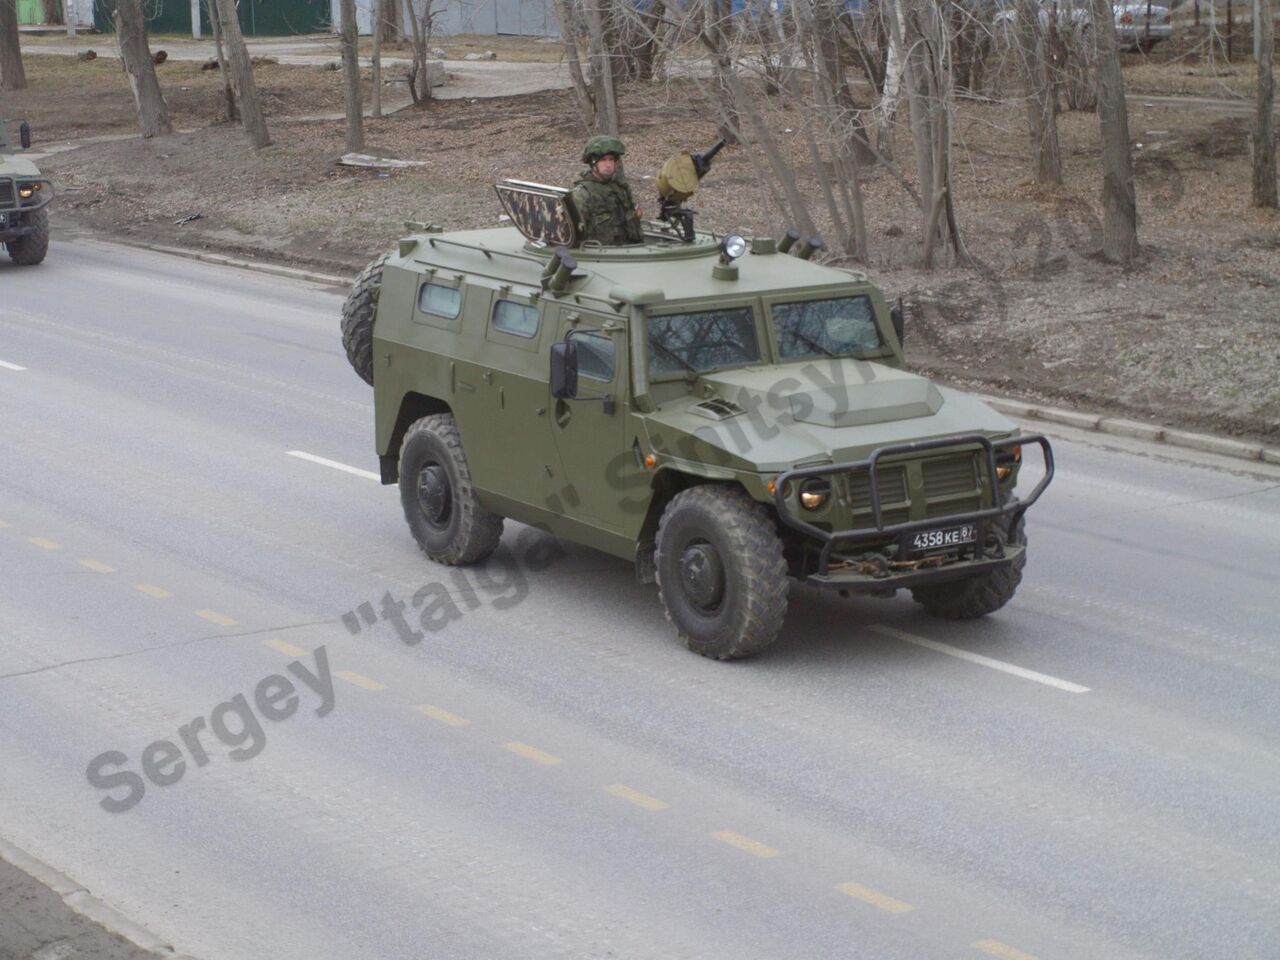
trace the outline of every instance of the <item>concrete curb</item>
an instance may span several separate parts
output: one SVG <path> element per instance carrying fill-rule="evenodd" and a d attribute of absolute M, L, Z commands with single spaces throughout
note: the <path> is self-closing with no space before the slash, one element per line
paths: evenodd
<path fill-rule="evenodd" d="M 1186 431 L 1110 416 L 1086 413 L 987 396 L 979 395 L 980 399 L 1001 413 L 1026 419 L 1037 419 L 1078 429 L 1154 442 L 1242 460 L 1280 464 L 1280 448 L 1267 447 L 1263 444 Z"/>
<path fill-rule="evenodd" d="M 978 394 L 979 398 L 1001 413 L 1026 419 L 1037 419 L 1078 429 L 1143 440 L 1242 460 L 1280 464 L 1280 448 L 1206 434 L 1202 434 L 1101 414 L 1086 413 Z M 132 241 L 130 245 L 157 252 L 278 276 L 347 288 L 353 282 L 351 278 L 229 257 L 224 255 Z"/>
<path fill-rule="evenodd" d="M 179 960 L 194 960 L 189 956 L 176 953 L 173 947 L 113 908 L 104 903 L 70 878 L 0 837 L 0 857 L 46 886 L 60 897 L 70 909 L 131 942 L 141 949 Z"/>

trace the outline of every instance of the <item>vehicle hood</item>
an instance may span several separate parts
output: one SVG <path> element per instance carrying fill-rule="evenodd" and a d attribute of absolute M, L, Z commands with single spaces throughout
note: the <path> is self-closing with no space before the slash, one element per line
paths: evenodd
<path fill-rule="evenodd" d="M 29 160 L 22 157 L 7 155 L 0 155 L 0 176 L 41 178 L 41 174 L 35 164 Z"/>
<path fill-rule="evenodd" d="M 765 368 L 749 368 L 709 374 L 698 380 L 689 396 L 667 402 L 647 417 L 649 438 L 655 452 L 688 462 L 709 462 L 729 470 L 781 471 L 792 466 L 863 459 L 876 447 L 965 433 L 1008 434 L 1016 428 L 1009 421 L 976 398 L 932 383 L 926 378 L 875 362 L 845 359 Z"/>

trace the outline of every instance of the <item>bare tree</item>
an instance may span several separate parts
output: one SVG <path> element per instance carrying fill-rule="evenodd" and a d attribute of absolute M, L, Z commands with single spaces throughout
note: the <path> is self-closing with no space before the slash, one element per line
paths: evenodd
<path fill-rule="evenodd" d="M 428 62 L 430 41 L 434 31 L 435 21 L 438 11 L 435 7 L 435 0 L 411 0 L 408 11 L 412 33 L 412 60 L 407 79 L 412 99 L 416 105 L 432 99 L 432 88 Z"/>
<path fill-rule="evenodd" d="M 1275 140 L 1274 111 L 1275 94 L 1273 61 L 1274 57 L 1274 12 L 1270 0 L 1255 0 L 1257 7 L 1258 47 L 1257 111 L 1253 139 L 1252 201 L 1255 206 L 1277 208 L 1277 166 Z"/>
<path fill-rule="evenodd" d="M 918 198 L 922 214 L 923 242 L 922 266 L 933 269 L 939 242 L 950 245 L 957 263 L 967 263 L 969 258 L 960 235 L 955 213 L 952 187 L 951 140 L 953 97 L 950 58 L 950 31 L 936 0 L 899 0 L 900 17 L 891 20 L 890 29 L 902 32 L 897 41 L 903 51 L 903 76 L 916 159 Z"/>
<path fill-rule="evenodd" d="M 217 0 L 204 0 L 206 10 L 209 17 L 214 40 L 217 65 L 223 82 L 225 102 L 225 117 L 227 121 L 236 121 L 240 119 L 228 63 L 225 53 L 218 13 L 216 8 Z"/>
<path fill-rule="evenodd" d="M 64 21 L 62 4 L 61 0 L 42 0 L 42 11 L 45 24 L 52 25 L 62 25 Z"/>
<path fill-rule="evenodd" d="M 595 107 L 595 131 L 599 133 L 618 135 L 620 118 L 616 94 L 615 77 L 605 33 L 606 6 L 612 0 L 581 0 L 583 16 L 587 28 L 588 48 L 588 58 L 591 70 L 592 101 Z"/>
<path fill-rule="evenodd" d="M 346 150 L 351 151 L 362 150 L 364 143 L 360 70 L 358 59 L 358 32 L 356 19 L 355 0 L 341 0 L 340 8 L 341 22 L 341 49 L 343 66 L 346 115 Z"/>
<path fill-rule="evenodd" d="M 1057 125 L 1057 99 L 1050 74 L 1046 33 L 1040 21 L 1041 7 L 1032 0 L 1019 0 L 1016 13 L 1016 26 L 1026 85 L 1026 101 L 1029 135 L 1034 156 L 1035 178 L 1038 183 L 1061 183 L 1063 177 Z"/>
<path fill-rule="evenodd" d="M 148 138 L 172 133 L 173 129 L 166 104 L 158 81 L 147 38 L 142 0 L 118 0 L 116 12 L 117 38 L 124 70 L 128 76 L 137 108 L 141 137 Z"/>
<path fill-rule="evenodd" d="M 16 0 L 0 0 L 0 89 L 11 91 L 25 89 L 27 85 L 20 45 Z"/>
<path fill-rule="evenodd" d="M 592 86 L 588 84 L 579 55 L 579 40 L 582 29 L 581 19 L 575 6 L 570 0 L 556 0 L 555 8 L 564 46 L 564 54 L 568 65 L 572 86 L 584 127 L 590 132 L 596 129 L 596 107 Z"/>
<path fill-rule="evenodd" d="M 261 106 L 249 54 L 240 29 L 235 0 L 216 0 L 222 35 L 227 48 L 240 110 L 242 123 L 254 146 L 259 149 L 271 143 Z"/>
<path fill-rule="evenodd" d="M 1103 209 L 1103 257 L 1110 262 L 1128 265 L 1138 253 L 1136 197 L 1123 79 L 1120 66 L 1113 11 L 1110 0 L 1090 0 L 1090 21 L 1097 44 L 1098 68 L 1098 112 L 1101 126 L 1103 177 L 1102 197 Z"/>

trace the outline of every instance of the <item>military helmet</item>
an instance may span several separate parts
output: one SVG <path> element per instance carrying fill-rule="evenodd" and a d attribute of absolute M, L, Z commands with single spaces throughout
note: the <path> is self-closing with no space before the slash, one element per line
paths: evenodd
<path fill-rule="evenodd" d="M 607 135 L 598 135 L 590 138 L 585 145 L 581 161 L 588 164 L 607 154 L 613 154 L 621 158 L 625 153 L 625 147 L 622 141 L 616 137 Z"/>

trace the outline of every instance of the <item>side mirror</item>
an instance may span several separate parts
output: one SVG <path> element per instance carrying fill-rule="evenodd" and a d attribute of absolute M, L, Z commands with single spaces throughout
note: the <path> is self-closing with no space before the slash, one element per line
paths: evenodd
<path fill-rule="evenodd" d="M 578 387 L 578 361 L 576 344 L 569 340 L 552 343 L 551 348 L 551 391 L 554 398 L 576 399 Z"/>
<path fill-rule="evenodd" d="M 900 344 L 904 343 L 904 322 L 903 301 L 899 297 L 897 301 L 890 309 L 890 315 L 893 327 Z"/>
<path fill-rule="evenodd" d="M 31 134 L 29 122 L 25 121 L 21 122 L 19 129 L 21 145 L 23 149 L 29 148 L 31 144 Z"/>

